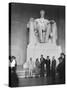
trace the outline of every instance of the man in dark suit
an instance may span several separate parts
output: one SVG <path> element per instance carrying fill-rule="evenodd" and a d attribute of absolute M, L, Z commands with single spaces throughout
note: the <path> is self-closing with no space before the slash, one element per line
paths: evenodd
<path fill-rule="evenodd" d="M 51 70 L 52 80 L 54 81 L 55 80 L 56 70 L 56 63 L 55 56 L 53 56 L 52 59 L 52 65 Z"/>
<path fill-rule="evenodd" d="M 48 55 L 46 61 L 46 66 L 47 76 L 50 76 L 50 60 Z"/>
<path fill-rule="evenodd" d="M 10 57 L 9 56 L 10 61 L 9 64 L 10 66 L 9 71 L 10 69 L 9 74 L 9 86 L 12 87 L 18 87 L 19 81 L 18 77 L 16 73 L 16 66 L 17 68 L 16 57 L 14 56 Z"/>
<path fill-rule="evenodd" d="M 40 62 L 40 77 L 44 77 L 44 70 L 45 58 L 44 59 L 43 55 L 41 55 Z"/>
<path fill-rule="evenodd" d="M 64 53 L 61 53 L 61 56 L 57 59 L 59 60 L 59 64 L 57 68 L 58 74 L 59 72 L 59 83 L 60 83 L 64 84 L 65 82 L 65 57 Z"/>

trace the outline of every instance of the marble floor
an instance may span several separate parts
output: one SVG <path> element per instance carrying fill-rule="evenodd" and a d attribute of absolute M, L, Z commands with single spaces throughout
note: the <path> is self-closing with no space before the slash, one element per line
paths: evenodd
<path fill-rule="evenodd" d="M 51 75 L 47 77 L 46 76 L 42 77 L 38 77 L 28 78 L 30 77 L 23 78 L 22 75 L 23 77 L 22 66 L 17 70 L 21 72 L 20 73 L 18 72 L 19 73 L 18 76 L 22 76 L 18 78 L 19 80 L 19 87 L 31 86 L 35 86 L 48 85 L 53 85 L 60 84 L 64 84 L 64 82 L 59 80 L 59 76 L 57 74 L 54 79 Z"/>
<path fill-rule="evenodd" d="M 52 79 L 52 77 L 50 76 L 47 77 L 45 77 L 41 78 L 43 77 L 31 78 L 19 78 L 19 87 L 30 86 L 36 86 L 47 85 L 51 85 L 62 84 L 64 83 L 60 83 L 57 75 L 56 79 Z"/>

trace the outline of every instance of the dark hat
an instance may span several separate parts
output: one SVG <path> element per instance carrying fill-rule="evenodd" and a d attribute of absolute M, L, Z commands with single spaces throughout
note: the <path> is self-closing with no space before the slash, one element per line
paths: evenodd
<path fill-rule="evenodd" d="M 13 56 L 10 58 L 17 59 L 15 58 L 17 57 Z"/>
<path fill-rule="evenodd" d="M 61 53 L 61 55 L 66 55 L 63 53 Z"/>
<path fill-rule="evenodd" d="M 61 60 L 62 58 L 63 57 L 59 57 L 58 60 Z"/>

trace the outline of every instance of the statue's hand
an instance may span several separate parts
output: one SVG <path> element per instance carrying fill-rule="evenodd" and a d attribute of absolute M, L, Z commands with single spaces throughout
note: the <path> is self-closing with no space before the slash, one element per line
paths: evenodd
<path fill-rule="evenodd" d="M 27 23 L 27 28 L 29 28 L 29 23 Z"/>

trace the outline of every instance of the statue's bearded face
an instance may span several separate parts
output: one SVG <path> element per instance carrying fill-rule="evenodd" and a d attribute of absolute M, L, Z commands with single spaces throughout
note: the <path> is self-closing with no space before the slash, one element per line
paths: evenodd
<path fill-rule="evenodd" d="M 40 12 L 41 17 L 43 18 L 45 14 L 45 12 L 46 11 L 42 10 Z"/>

